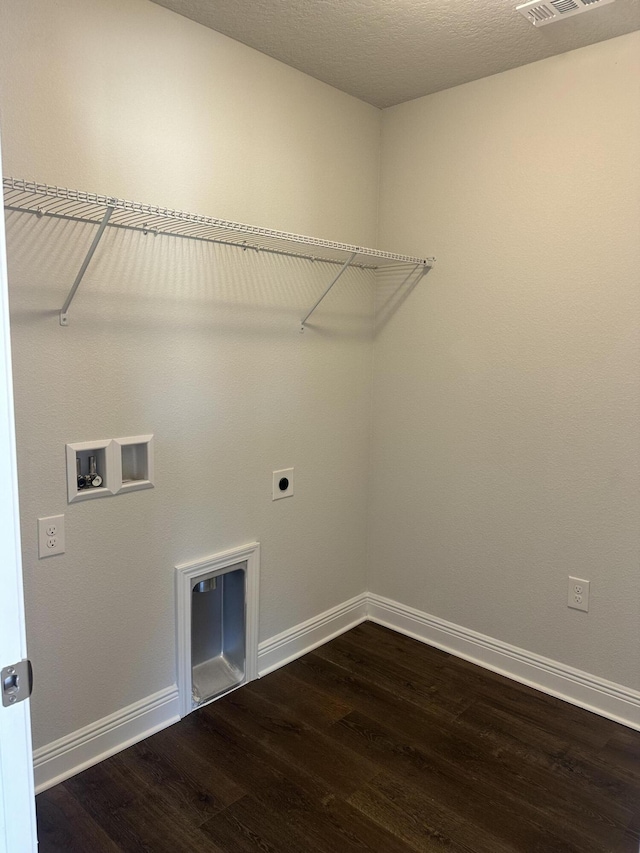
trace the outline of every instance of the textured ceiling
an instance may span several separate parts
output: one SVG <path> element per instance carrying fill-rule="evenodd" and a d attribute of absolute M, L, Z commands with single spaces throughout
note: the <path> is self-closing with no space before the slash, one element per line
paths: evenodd
<path fill-rule="evenodd" d="M 258 50 L 339 89 L 379 107 L 386 107 L 554 55 L 640 29 L 640 0 L 622 0 L 537 29 L 513 9 L 519 0 L 152 0 L 161 5 Z"/>

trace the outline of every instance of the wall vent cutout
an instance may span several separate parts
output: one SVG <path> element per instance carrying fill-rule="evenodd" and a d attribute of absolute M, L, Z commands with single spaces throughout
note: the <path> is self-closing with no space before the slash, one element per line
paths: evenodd
<path fill-rule="evenodd" d="M 558 21 L 562 19 L 586 12 L 598 7 L 610 4 L 615 0 L 528 0 L 530 1 L 519 5 L 514 8 L 534 25 L 538 27 Z"/>
<path fill-rule="evenodd" d="M 258 677 L 258 611 L 260 547 L 257 541 L 244 546 L 220 553 L 201 561 L 176 566 L 177 669 L 181 716 L 185 716 L 195 709 Z"/>

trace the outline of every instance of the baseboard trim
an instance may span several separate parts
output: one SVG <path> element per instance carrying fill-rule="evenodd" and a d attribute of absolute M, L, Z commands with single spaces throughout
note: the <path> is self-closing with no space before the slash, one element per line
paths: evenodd
<path fill-rule="evenodd" d="M 47 745 L 34 751 L 34 773 L 36 794 L 41 792 L 90 767 L 179 720 L 178 688 L 174 686 L 150 696 Z"/>
<path fill-rule="evenodd" d="M 395 601 L 370 593 L 368 597 L 368 616 L 370 620 L 474 663 L 575 705 L 640 731 L 640 692 L 609 681 L 425 613 Z"/>
<path fill-rule="evenodd" d="M 502 675 L 632 728 L 640 731 L 640 692 L 625 687 L 471 630 L 378 595 L 364 593 L 259 644 L 258 653 L 258 672 L 261 677 L 316 648 L 368 619 Z M 36 794 L 41 792 L 180 720 L 178 688 L 174 685 L 33 752 Z"/>
<path fill-rule="evenodd" d="M 364 593 L 355 597 L 261 643 L 258 652 L 258 672 L 261 677 L 312 650 L 366 620 L 368 595 Z"/>
<path fill-rule="evenodd" d="M 174 685 L 34 751 L 34 772 L 36 793 L 40 793 L 172 724 L 180 719 L 179 690 Z M 365 620 L 367 612 L 367 595 L 364 593 L 280 634 L 260 644 L 258 656 L 258 670 L 261 677 L 321 645 Z"/>

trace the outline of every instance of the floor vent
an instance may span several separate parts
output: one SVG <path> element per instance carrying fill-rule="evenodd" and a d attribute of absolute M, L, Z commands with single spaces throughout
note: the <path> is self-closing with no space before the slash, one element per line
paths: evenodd
<path fill-rule="evenodd" d="M 536 27 L 556 22 L 564 18 L 571 17 L 614 2 L 614 0 L 547 0 L 530 0 L 514 8 L 519 12 Z"/>

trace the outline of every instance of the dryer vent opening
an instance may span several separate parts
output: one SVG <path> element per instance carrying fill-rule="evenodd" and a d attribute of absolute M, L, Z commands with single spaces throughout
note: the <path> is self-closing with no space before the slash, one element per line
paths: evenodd
<path fill-rule="evenodd" d="M 180 695 L 181 716 L 202 705 L 221 697 L 230 691 L 257 677 L 257 645 L 259 549 L 258 542 L 242 548 L 216 555 L 200 562 L 176 567 L 176 581 L 178 684 Z"/>
<path fill-rule="evenodd" d="M 191 645 L 192 703 L 197 706 L 228 691 L 244 682 L 246 653 L 245 620 L 245 584 L 246 562 L 234 568 L 224 570 L 203 580 L 197 579 L 193 582 L 191 601 Z"/>

